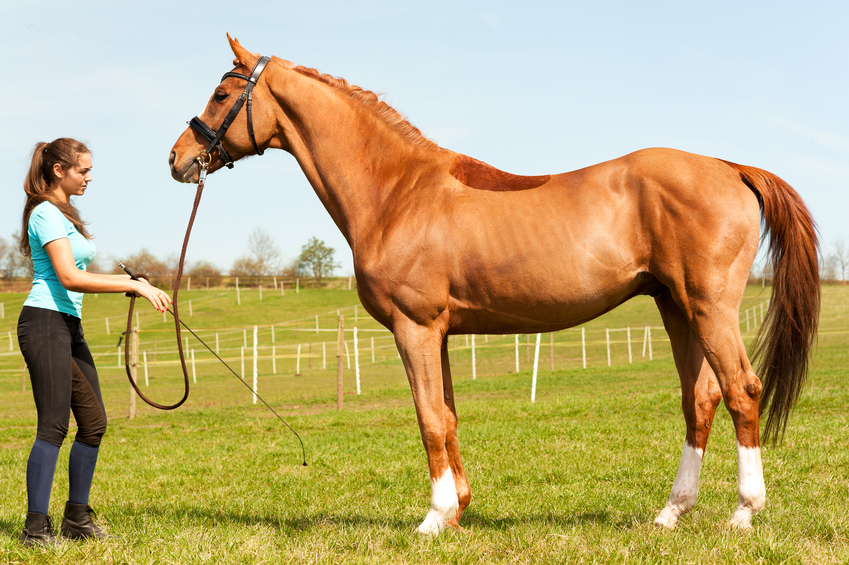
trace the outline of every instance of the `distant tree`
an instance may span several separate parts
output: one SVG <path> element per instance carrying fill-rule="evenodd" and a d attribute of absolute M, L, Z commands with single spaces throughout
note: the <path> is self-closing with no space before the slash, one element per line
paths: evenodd
<path fill-rule="evenodd" d="M 299 273 L 299 259 L 296 258 L 283 264 L 281 268 L 279 269 L 278 274 L 285 277 L 296 277 Z"/>
<path fill-rule="evenodd" d="M 822 255 L 820 257 L 820 277 L 822 281 L 837 281 L 837 267 L 835 259 L 833 255 L 826 256 Z"/>
<path fill-rule="evenodd" d="M 8 276 L 32 276 L 33 272 L 32 262 L 30 258 L 23 256 L 14 244 L 8 244 L 5 255 L 4 266 Z M 17 232 L 12 235 L 12 242 L 17 242 L 19 239 L 19 233 Z"/>
<path fill-rule="evenodd" d="M 335 269 L 342 266 L 334 261 L 335 249 L 327 246 L 322 240 L 313 237 L 302 247 L 299 259 L 299 270 L 311 273 L 315 278 L 317 283 L 320 283 L 323 277 L 332 275 Z"/>
<path fill-rule="evenodd" d="M 166 263 L 158 259 L 146 249 L 143 249 L 137 253 L 127 257 L 122 261 L 132 272 L 145 274 L 151 277 L 171 277 L 171 270 Z M 112 273 L 121 273 L 123 272 L 117 264 Z"/>
<path fill-rule="evenodd" d="M 215 265 L 210 262 L 201 260 L 193 263 L 190 270 L 186 273 L 190 276 L 201 277 L 220 277 L 222 273 Z"/>
<path fill-rule="evenodd" d="M 103 273 L 108 272 L 103 270 L 103 267 L 98 257 L 97 257 L 87 266 L 86 271 L 90 273 Z"/>
<path fill-rule="evenodd" d="M 0 237 L 0 277 L 4 276 L 5 270 L 2 266 L 3 265 L 3 261 L 9 248 L 9 245 L 4 238 Z"/>
<path fill-rule="evenodd" d="M 185 276 L 196 279 L 198 285 L 205 282 L 214 286 L 220 285 L 221 279 L 221 270 L 209 261 L 200 260 L 195 262 L 184 272 Z"/>
<path fill-rule="evenodd" d="M 250 235 L 248 241 L 248 254 L 240 256 L 233 264 L 230 270 L 230 276 L 267 276 L 276 274 L 280 264 L 280 252 L 270 236 L 258 227 Z"/>
<path fill-rule="evenodd" d="M 841 237 L 834 241 L 832 245 L 833 252 L 831 256 L 834 262 L 836 272 L 839 273 L 841 282 L 846 285 L 846 270 L 849 265 L 849 246 L 844 238 Z"/>
<path fill-rule="evenodd" d="M 253 257 L 243 256 L 235 260 L 229 271 L 230 276 L 243 277 L 263 276 L 264 274 L 263 265 Z"/>
<path fill-rule="evenodd" d="M 258 228 L 251 233 L 248 243 L 248 247 L 251 254 L 259 266 L 263 275 L 269 275 L 274 273 L 279 268 L 280 258 L 280 252 L 270 236 L 262 230 Z"/>

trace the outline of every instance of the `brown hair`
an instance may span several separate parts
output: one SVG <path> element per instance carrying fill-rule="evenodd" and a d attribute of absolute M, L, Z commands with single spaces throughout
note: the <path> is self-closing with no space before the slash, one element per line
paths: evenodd
<path fill-rule="evenodd" d="M 81 220 L 79 212 L 73 204 L 59 201 L 52 194 L 51 184 L 56 182 L 54 171 L 54 165 L 58 163 L 63 170 L 69 170 L 76 165 L 81 154 L 90 153 L 86 145 L 76 140 L 69 138 L 59 138 L 50 143 L 40 142 L 36 145 L 33 151 L 30 168 L 24 182 L 24 188 L 26 195 L 26 201 L 23 212 L 19 244 L 19 248 L 22 254 L 27 257 L 31 256 L 28 232 L 30 216 L 34 208 L 43 202 L 49 202 L 56 206 L 84 237 L 88 239 L 92 238 L 85 228 L 85 223 Z"/>

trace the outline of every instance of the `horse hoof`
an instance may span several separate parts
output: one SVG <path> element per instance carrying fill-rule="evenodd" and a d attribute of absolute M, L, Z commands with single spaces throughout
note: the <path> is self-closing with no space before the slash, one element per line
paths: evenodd
<path fill-rule="evenodd" d="M 429 514 L 418 528 L 418 533 L 425 535 L 435 536 L 439 534 L 440 529 L 437 518 Z"/>
<path fill-rule="evenodd" d="M 654 521 L 654 525 L 671 530 L 677 526 L 678 520 L 678 515 L 674 508 L 667 506 L 661 512 Z"/>
<path fill-rule="evenodd" d="M 743 531 L 751 531 L 752 529 L 751 520 L 754 514 L 751 509 L 745 508 L 738 508 L 728 523 L 731 528 L 737 529 Z"/>

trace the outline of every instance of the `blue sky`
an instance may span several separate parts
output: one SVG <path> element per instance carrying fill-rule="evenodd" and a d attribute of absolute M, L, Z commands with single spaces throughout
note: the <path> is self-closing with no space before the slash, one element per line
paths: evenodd
<path fill-rule="evenodd" d="M 818 220 L 825 252 L 837 238 L 848 237 L 849 183 L 849 2 L 385 2 L 297 2 L 265 0 L 250 2 L 62 2 L 36 1 L 0 3 L 0 45 L 7 61 L 0 96 L 0 159 L 5 179 L 0 185 L 0 236 L 7 238 L 18 229 L 23 198 L 22 184 L 34 143 L 66 135 L 86 140 L 93 151 L 94 183 L 77 204 L 91 224 L 101 259 L 120 260 L 144 247 L 161 258 L 178 255 L 195 190 L 170 179 L 167 154 L 191 117 L 199 113 L 233 58 L 224 33 L 228 31 L 252 51 L 276 56 L 329 73 L 379 93 L 435 142 L 519 175 L 565 172 L 651 146 L 671 147 L 764 168 L 782 177 L 798 190 Z M 344 275 L 353 271 L 350 250 L 290 155 L 276 150 L 210 177 L 189 248 L 189 260 L 209 260 L 225 270 L 246 251 L 250 233 L 258 227 L 270 235 L 288 260 L 314 235 L 338 250 Z"/>

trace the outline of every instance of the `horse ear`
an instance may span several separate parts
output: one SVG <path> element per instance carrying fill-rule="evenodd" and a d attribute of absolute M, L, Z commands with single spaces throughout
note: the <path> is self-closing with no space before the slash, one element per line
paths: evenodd
<path fill-rule="evenodd" d="M 259 57 L 251 53 L 248 50 L 241 46 L 237 39 L 232 38 L 227 32 L 227 37 L 233 52 L 236 57 L 234 64 L 241 64 L 249 68 L 251 68 L 256 62 Z"/>

